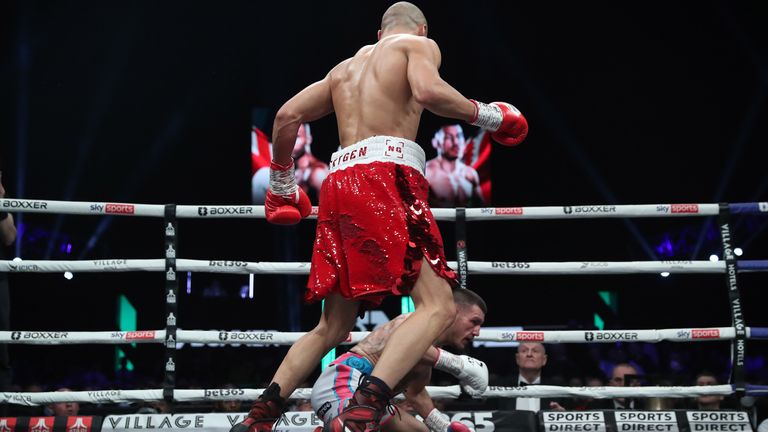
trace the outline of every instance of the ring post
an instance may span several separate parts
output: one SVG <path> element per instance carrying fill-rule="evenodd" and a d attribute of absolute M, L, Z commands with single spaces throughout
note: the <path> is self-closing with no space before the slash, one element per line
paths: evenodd
<path fill-rule="evenodd" d="M 466 237 L 467 237 L 466 228 L 466 212 L 465 208 L 456 208 L 455 230 L 456 240 L 457 271 L 461 288 L 467 289 L 467 279 L 468 267 Z"/>
<path fill-rule="evenodd" d="M 177 305 L 178 291 L 178 283 L 176 263 L 177 251 L 177 239 L 178 231 L 175 204 L 167 204 L 164 210 L 164 233 L 166 289 L 166 331 L 164 368 L 165 374 L 163 382 L 163 398 L 169 405 L 173 413 L 174 391 L 175 387 L 177 324 L 178 309 Z"/>
<path fill-rule="evenodd" d="M 742 310 L 737 278 L 737 262 L 733 251 L 734 245 L 733 237 L 730 228 L 730 211 L 728 203 L 721 203 L 719 206 L 718 221 L 723 248 L 723 258 L 725 262 L 726 283 L 728 288 L 729 300 L 733 326 L 735 331 L 735 337 L 732 342 L 731 350 L 732 362 L 731 380 L 738 397 L 744 397 L 746 388 L 744 367 L 746 355 L 746 326 Z"/>

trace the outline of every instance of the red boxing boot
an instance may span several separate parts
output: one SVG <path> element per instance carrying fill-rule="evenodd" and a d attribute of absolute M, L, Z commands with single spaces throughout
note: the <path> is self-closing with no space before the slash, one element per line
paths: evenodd
<path fill-rule="evenodd" d="M 273 382 L 253 404 L 248 414 L 244 420 L 231 428 L 229 432 L 271 432 L 273 424 L 281 417 L 285 409 L 285 400 L 280 395 L 280 388 L 278 384 Z"/>
<path fill-rule="evenodd" d="M 374 432 L 379 431 L 379 423 L 393 396 L 392 391 L 387 384 L 375 377 L 364 374 L 356 391 L 341 414 L 325 425 L 323 431 L 328 432 Z"/>

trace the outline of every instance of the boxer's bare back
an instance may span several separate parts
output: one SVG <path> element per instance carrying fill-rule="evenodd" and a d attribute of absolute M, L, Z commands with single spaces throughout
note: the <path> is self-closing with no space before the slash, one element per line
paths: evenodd
<path fill-rule="evenodd" d="M 334 109 L 336 113 L 340 141 L 342 148 L 374 135 L 386 135 L 415 140 L 421 114 L 423 110 L 422 106 L 416 102 L 408 80 L 409 64 L 409 56 L 416 56 L 415 61 L 428 61 L 439 65 L 439 52 L 435 43 L 426 37 L 399 34 L 386 37 L 374 45 L 365 46 L 358 51 L 355 56 L 342 62 L 329 73 L 330 84 Z M 417 58 L 425 55 L 432 58 Z"/>
<path fill-rule="evenodd" d="M 275 151 L 274 160 L 282 165 L 290 162 L 289 146 L 295 141 L 297 122 L 296 117 L 301 113 L 302 121 L 314 121 L 335 111 L 339 133 L 340 145 L 344 148 L 371 136 L 382 135 L 393 136 L 415 141 L 421 115 L 425 108 L 440 116 L 468 121 L 476 114 L 475 105 L 440 78 L 439 70 L 441 59 L 439 47 L 433 40 L 421 35 L 396 32 L 392 34 L 384 34 L 376 44 L 364 46 L 354 56 L 339 63 L 321 80 L 307 87 L 286 103 L 278 114 L 275 124 L 280 126 L 274 132 Z"/>

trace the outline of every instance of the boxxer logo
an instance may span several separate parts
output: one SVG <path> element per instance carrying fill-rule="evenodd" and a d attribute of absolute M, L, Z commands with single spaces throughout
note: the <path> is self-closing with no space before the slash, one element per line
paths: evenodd
<path fill-rule="evenodd" d="M 198 215 L 202 216 L 206 216 L 208 213 L 208 209 L 205 207 L 198 207 Z"/>
<path fill-rule="evenodd" d="M 588 341 L 593 341 L 594 339 L 594 333 L 592 332 L 585 332 L 585 340 Z"/>
<path fill-rule="evenodd" d="M 591 205 L 586 206 L 564 206 L 563 208 L 564 214 L 599 214 L 616 213 L 616 206 L 609 206 Z"/>

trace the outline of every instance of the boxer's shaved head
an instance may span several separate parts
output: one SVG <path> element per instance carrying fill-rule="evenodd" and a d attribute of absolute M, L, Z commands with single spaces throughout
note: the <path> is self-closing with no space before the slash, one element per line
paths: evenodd
<path fill-rule="evenodd" d="M 487 314 L 488 310 L 486 302 L 479 295 L 472 291 L 468 289 L 461 288 L 457 288 L 453 290 L 453 294 L 454 302 L 458 305 L 463 305 L 468 306 L 477 305 L 481 309 L 484 314 Z"/>
<path fill-rule="evenodd" d="M 421 26 L 427 24 L 426 18 L 420 9 L 410 2 L 402 1 L 392 5 L 387 9 L 382 18 L 381 27 L 382 32 L 395 28 L 399 28 L 416 29 Z"/>

